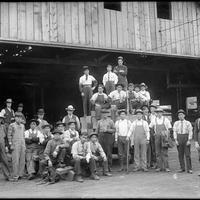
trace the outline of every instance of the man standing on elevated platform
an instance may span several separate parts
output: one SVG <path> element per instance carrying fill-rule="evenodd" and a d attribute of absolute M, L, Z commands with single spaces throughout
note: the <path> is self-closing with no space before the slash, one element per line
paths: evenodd
<path fill-rule="evenodd" d="M 84 66 L 83 68 L 84 72 L 84 75 L 80 77 L 79 82 L 79 87 L 81 94 L 83 103 L 83 107 L 84 117 L 88 116 L 90 115 L 91 107 L 90 99 L 91 99 L 93 92 L 97 85 L 97 81 L 93 76 L 89 74 L 89 70 L 88 66 Z"/>
<path fill-rule="evenodd" d="M 123 58 L 124 57 L 120 56 L 118 58 L 118 65 L 114 68 L 113 72 L 117 74 L 118 78 L 118 84 L 122 84 L 124 90 L 128 89 L 127 88 L 128 83 L 127 79 L 127 75 L 128 71 L 127 66 L 123 65 Z"/>

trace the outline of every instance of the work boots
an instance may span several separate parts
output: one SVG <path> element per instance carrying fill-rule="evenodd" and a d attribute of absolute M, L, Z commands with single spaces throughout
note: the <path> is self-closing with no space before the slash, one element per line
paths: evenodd
<path fill-rule="evenodd" d="M 118 160 L 120 161 L 120 167 L 119 172 L 124 171 L 123 160 L 123 159 Z"/>

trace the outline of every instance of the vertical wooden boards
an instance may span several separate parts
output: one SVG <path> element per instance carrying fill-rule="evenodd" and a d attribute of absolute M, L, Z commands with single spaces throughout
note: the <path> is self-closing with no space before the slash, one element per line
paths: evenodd
<path fill-rule="evenodd" d="M 58 42 L 63 43 L 64 43 L 65 39 L 65 34 L 64 19 L 64 9 L 63 2 L 57 2 L 57 16 L 58 32 Z"/>
<path fill-rule="evenodd" d="M 163 46 L 159 49 L 164 53 L 168 52 L 167 51 L 167 47 L 168 43 L 167 45 L 166 32 L 166 20 L 164 19 L 160 19 L 160 23 L 161 37 L 161 46 Z"/>
<path fill-rule="evenodd" d="M 57 42 L 58 38 L 57 25 L 57 6 L 55 2 L 50 2 L 50 41 L 55 42 Z"/>
<path fill-rule="evenodd" d="M 123 40 L 124 48 L 129 48 L 128 32 L 127 12 L 128 8 L 127 10 L 127 2 L 121 2 L 121 6 L 122 18 L 123 27 L 122 28 L 124 33 L 123 36 Z"/>
<path fill-rule="evenodd" d="M 71 11 L 72 17 L 72 42 L 76 44 L 79 43 L 79 34 L 78 27 L 79 29 L 78 24 L 78 3 L 76 2 L 72 2 L 72 8 L 71 6 L 72 12 Z"/>
<path fill-rule="evenodd" d="M 42 36 L 41 32 L 42 34 L 42 24 L 41 9 L 41 4 L 37 2 L 34 2 L 34 8 L 33 6 L 34 10 L 33 14 L 34 20 L 34 30 L 35 40 L 37 41 L 41 41 Z"/>
<path fill-rule="evenodd" d="M 198 8 L 196 8 L 196 15 L 197 23 L 197 27 L 198 41 L 199 47 L 198 52 L 198 56 L 200 56 L 200 49 L 199 51 L 200 47 L 200 9 Z"/>
<path fill-rule="evenodd" d="M 30 41 L 34 40 L 34 35 L 33 20 L 33 2 L 26 2 L 26 39 L 28 40 L 32 40 Z"/>
<path fill-rule="evenodd" d="M 180 35 L 179 26 L 178 11 L 178 2 L 173 2 L 173 7 L 174 19 L 174 23 L 175 27 L 174 28 L 176 39 L 177 54 L 181 54 L 181 48 Z"/>
<path fill-rule="evenodd" d="M 41 5 L 42 3 L 41 7 L 42 5 L 42 40 L 45 41 L 49 41 L 49 35 L 50 37 L 49 32 L 50 32 L 49 29 L 50 29 L 49 22 L 49 15 L 50 11 L 49 2 L 42 2 Z"/>
<path fill-rule="evenodd" d="M 134 24 L 133 9 L 133 3 L 131 2 L 127 2 L 128 8 L 128 32 L 129 48 L 131 49 L 135 49 L 135 37 Z"/>
<path fill-rule="evenodd" d="M 166 31 L 166 41 L 167 47 L 166 45 L 167 51 L 168 52 L 166 53 L 171 54 L 172 48 L 171 36 L 170 29 L 170 20 L 165 20 L 165 26 L 166 24 L 165 28 L 166 27 L 165 33 Z"/>
<path fill-rule="evenodd" d="M 171 19 L 169 25 L 171 36 L 171 46 L 172 50 L 171 48 L 173 54 L 176 54 L 177 53 L 176 42 L 176 37 L 175 26 L 175 22 L 176 18 L 175 17 L 175 13 L 176 11 L 174 9 L 174 2 L 171 2 L 171 7 L 172 17 L 172 21 Z"/>
<path fill-rule="evenodd" d="M 79 32 L 79 41 L 81 44 L 85 44 L 85 13 L 84 6 L 84 2 L 79 2 L 78 5 L 78 14 L 79 20 L 78 18 L 79 24 L 79 30 L 78 28 Z"/>
<path fill-rule="evenodd" d="M 10 37 L 13 38 L 17 39 L 18 35 L 18 31 L 17 22 L 18 18 L 17 17 L 17 3 L 15 2 L 9 2 L 9 27 Z"/>
<path fill-rule="evenodd" d="M 71 2 L 63 2 L 64 4 L 65 15 L 64 20 L 65 18 L 65 42 L 68 43 L 72 43 L 72 38 L 71 23 Z"/>
<path fill-rule="evenodd" d="M 150 26 L 150 33 L 151 45 L 151 49 L 155 49 L 157 47 L 156 32 L 156 15 L 155 11 L 156 13 L 155 4 L 156 2 L 149 1 L 148 4 L 149 2 L 149 10 Z"/>
<path fill-rule="evenodd" d="M 23 2 L 18 2 L 18 10 L 17 8 L 18 15 L 17 24 L 18 22 L 17 28 L 18 26 L 18 39 L 20 39 L 25 40 L 26 36 L 26 17 L 25 17 L 26 15 L 25 10 L 26 4 Z"/>
<path fill-rule="evenodd" d="M 100 47 L 104 47 L 105 45 L 105 38 L 104 34 L 105 36 L 104 21 L 105 23 L 104 16 L 104 7 L 103 2 L 98 2 L 98 24 L 99 40 L 99 45 Z"/>
<path fill-rule="evenodd" d="M 117 48 L 117 20 L 116 11 L 112 11 L 110 12 L 111 22 L 111 44 L 112 48 Z"/>
<path fill-rule="evenodd" d="M 199 47 L 200 44 L 198 43 L 199 41 L 198 42 L 198 37 L 200 37 L 200 35 L 198 35 L 197 25 L 196 12 L 196 7 L 195 2 L 191 2 L 192 12 L 192 21 L 193 19 L 192 23 L 193 29 L 194 45 L 194 55 L 196 56 L 198 55 Z M 200 20 L 199 18 L 198 22 Z"/>
<path fill-rule="evenodd" d="M 91 2 L 91 8 L 92 24 L 92 45 L 96 47 L 98 46 L 98 21 L 97 6 L 97 2 Z"/>
<path fill-rule="evenodd" d="M 104 10 L 105 18 L 105 37 L 106 45 L 105 43 L 106 47 L 111 47 L 111 29 L 110 14 L 110 10 L 106 9 Z"/>
<path fill-rule="evenodd" d="M 149 2 L 144 2 L 144 17 L 145 33 L 145 40 L 146 38 L 145 49 L 148 51 L 152 50 L 151 49 L 151 42 L 150 27 L 150 21 L 149 16 L 150 18 L 149 9 Z"/>
<path fill-rule="evenodd" d="M 122 14 L 121 12 L 117 12 L 117 25 L 116 23 L 117 27 L 117 38 L 118 48 L 123 48 L 123 32 L 124 34 L 123 29 Z"/>
<path fill-rule="evenodd" d="M 85 23 L 86 35 L 86 44 L 88 45 L 92 45 L 92 24 L 91 9 L 91 2 L 85 2 L 85 19 L 86 25 Z"/>
<path fill-rule="evenodd" d="M 9 7 L 7 2 L 1 2 L 0 4 L 1 8 L 0 12 L 1 16 L 0 19 L 1 17 L 1 37 L 5 38 L 9 38 L 9 14 L 8 16 L 9 12 Z"/>
<path fill-rule="evenodd" d="M 139 7 L 138 9 L 139 5 L 138 7 L 139 2 L 134 1 L 132 2 L 133 6 L 133 12 L 134 22 L 135 38 L 135 49 L 137 50 L 141 50 L 140 40 L 140 36 L 139 23 Z"/>

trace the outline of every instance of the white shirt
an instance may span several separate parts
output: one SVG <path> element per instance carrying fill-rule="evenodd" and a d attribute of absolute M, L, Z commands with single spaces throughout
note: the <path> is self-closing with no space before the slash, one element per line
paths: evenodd
<path fill-rule="evenodd" d="M 86 76 L 84 73 L 84 75 L 80 77 L 79 82 L 80 85 L 92 85 L 92 82 L 97 80 L 91 75 L 88 75 L 88 79 L 86 81 Z"/>
<path fill-rule="evenodd" d="M 149 117 L 150 117 L 150 121 L 151 121 L 155 120 L 156 116 L 156 114 L 152 114 L 152 112 Z"/>
<path fill-rule="evenodd" d="M 39 141 L 41 144 L 44 140 L 45 139 L 44 136 L 39 130 L 35 129 L 34 130 L 33 132 L 32 129 L 29 129 L 24 132 L 25 136 L 25 138 L 29 138 L 30 132 L 32 135 L 32 133 L 37 135 L 38 138 L 39 136 Z"/>
<path fill-rule="evenodd" d="M 142 89 L 139 93 L 139 95 L 142 101 L 150 101 L 150 93 L 149 92 L 145 90 L 143 92 Z"/>
<path fill-rule="evenodd" d="M 65 142 L 69 141 L 70 143 L 73 139 L 72 137 L 71 139 L 71 134 L 74 135 L 77 140 L 79 139 L 79 134 L 76 130 L 72 130 L 70 129 L 66 131 L 62 134 L 62 137 L 64 141 Z"/>
<path fill-rule="evenodd" d="M 124 101 L 126 97 L 126 92 L 122 90 L 122 92 L 121 90 L 119 94 L 118 90 L 115 90 L 111 92 L 108 96 L 114 101 L 115 100 L 119 100 Z"/>
<path fill-rule="evenodd" d="M 193 128 L 190 122 L 186 120 L 183 120 L 182 123 L 183 123 L 182 130 L 181 129 L 181 121 L 179 120 L 175 122 L 173 126 L 173 131 L 174 139 L 177 139 L 177 134 L 189 134 L 188 139 L 189 140 L 191 140 L 193 135 Z"/>
<path fill-rule="evenodd" d="M 101 93 L 95 93 L 95 95 L 94 93 L 92 97 L 93 98 L 89 99 L 95 102 L 98 96 L 99 95 L 103 95 L 104 96 L 104 100 L 107 100 L 108 98 L 108 97 L 105 93 L 99 94 Z"/>
<path fill-rule="evenodd" d="M 156 123 L 159 125 L 163 124 L 163 118 L 164 120 L 164 124 L 167 130 L 171 128 L 172 128 L 172 126 L 168 118 L 163 116 L 160 118 L 157 117 L 153 120 L 152 120 L 149 126 L 150 128 L 154 128 L 155 132 L 156 130 Z"/>
<path fill-rule="evenodd" d="M 127 136 L 130 128 L 131 127 L 131 123 L 130 120 L 125 119 L 123 120 L 120 119 L 116 121 L 115 124 L 116 129 L 115 136 L 115 140 L 117 140 L 118 136 Z"/>
<path fill-rule="evenodd" d="M 106 72 L 108 73 L 104 74 L 103 78 L 103 82 L 102 80 L 104 86 L 105 86 L 107 81 L 113 81 L 115 85 L 116 83 L 117 85 L 118 79 L 118 77 L 115 73 L 111 72 Z"/>
<path fill-rule="evenodd" d="M 143 126 L 145 132 L 146 138 L 148 141 L 150 138 L 150 133 L 149 126 L 147 122 L 148 121 L 146 121 L 142 119 L 140 120 L 136 119 L 136 120 L 132 122 L 131 126 L 128 133 L 128 137 L 131 137 L 131 135 L 134 141 L 134 137 L 135 131 L 136 126 Z"/>

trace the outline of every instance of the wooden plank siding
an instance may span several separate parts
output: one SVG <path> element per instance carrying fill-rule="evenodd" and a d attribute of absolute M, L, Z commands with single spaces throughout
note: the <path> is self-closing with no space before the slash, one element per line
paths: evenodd
<path fill-rule="evenodd" d="M 104 8 L 104 2 L 0 2 L 0 40 L 15 40 L 24 42 L 39 43 L 57 44 L 65 46 L 72 45 L 79 47 L 91 47 L 103 49 L 116 49 L 139 52 L 143 51 L 148 52 L 170 54 L 177 55 L 200 56 L 200 6 L 195 2 L 171 2 L 172 19 L 160 19 L 157 15 L 157 11 L 156 2 L 150 1 L 139 1 L 127 2 L 123 1 L 121 4 L 121 11 L 112 10 Z"/>

